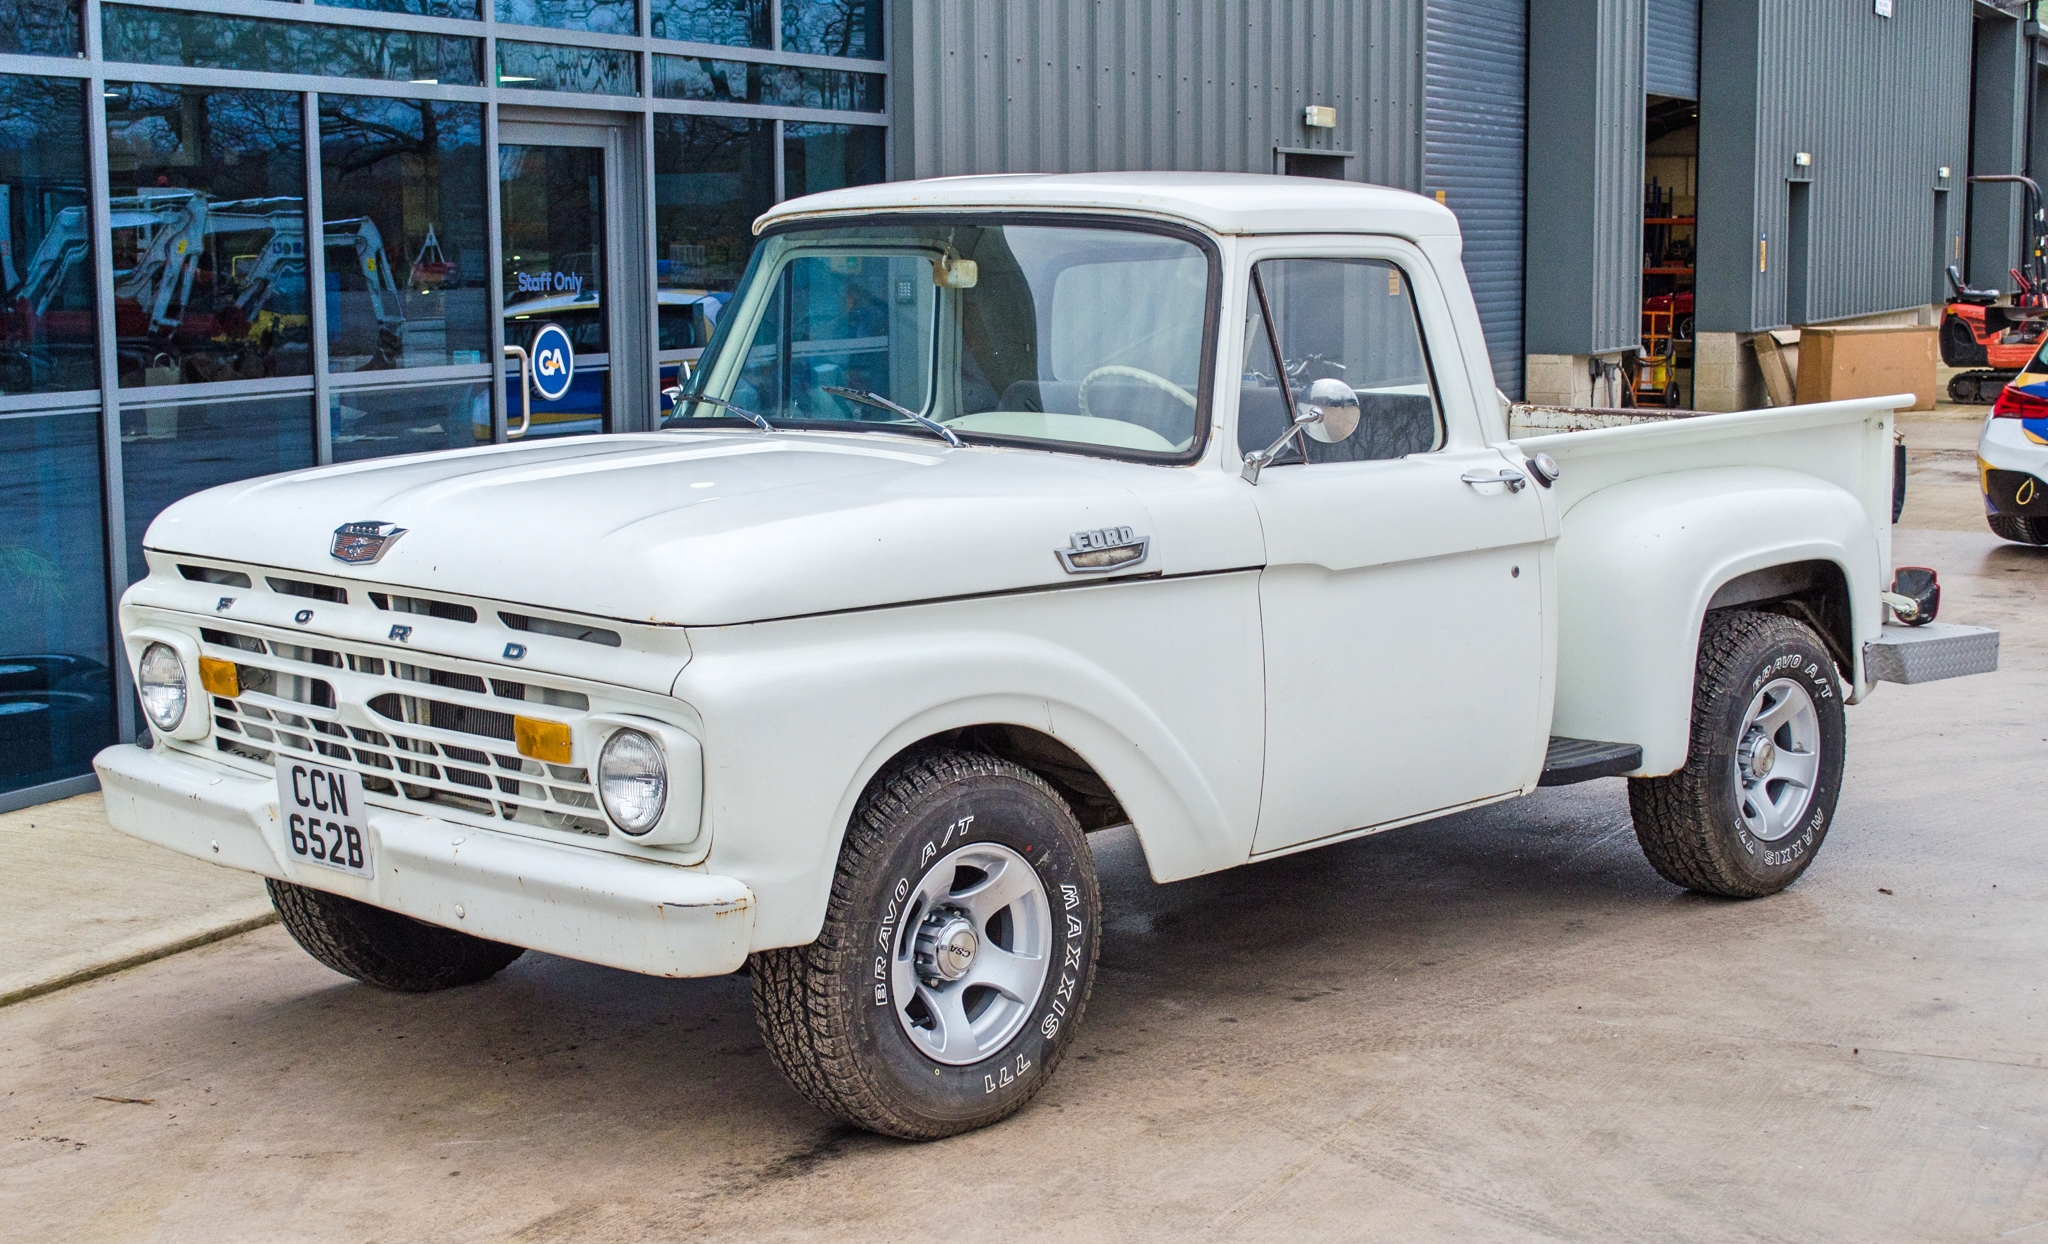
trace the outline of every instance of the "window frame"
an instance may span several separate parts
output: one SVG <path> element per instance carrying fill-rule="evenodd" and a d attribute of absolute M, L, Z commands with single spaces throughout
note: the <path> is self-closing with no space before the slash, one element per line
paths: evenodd
<path fill-rule="evenodd" d="M 1452 446 L 1448 409 L 1423 316 L 1418 286 L 1410 269 L 1392 256 L 1373 254 L 1325 254 L 1264 254 L 1251 257 L 1246 262 L 1247 324 L 1251 324 L 1250 308 L 1255 304 L 1262 321 L 1276 377 L 1285 377 L 1285 352 L 1278 338 L 1278 327 L 1260 269 L 1265 264 L 1297 262 L 1325 262 L 1345 264 L 1382 264 L 1400 273 L 1427 379 L 1436 427 L 1435 444 L 1420 454 L 1440 454 Z M 1293 427 L 1292 434 L 1268 466 L 1337 466 L 1376 461 L 1399 461 L 1418 454 L 1408 454 L 1393 458 L 1371 458 L 1316 462 L 1307 455 L 1305 429 Z M 1296 399 L 1290 386 L 1284 383 L 1278 385 L 1290 425 L 1295 417 Z M 1251 332 L 1246 331 L 1241 349 L 1240 377 L 1252 364 Z M 1241 425 L 1234 428 L 1241 458 L 1265 447 L 1244 447 Z M 1292 444 L 1295 457 L 1286 458 L 1288 442 Z"/>
<path fill-rule="evenodd" d="M 1239 239 L 1233 258 L 1234 293 L 1243 300 L 1240 311 L 1256 299 L 1250 273 L 1258 263 L 1279 259 L 1367 259 L 1387 262 L 1399 268 L 1406 280 L 1438 406 L 1441 437 L 1432 454 L 1478 449 L 1491 444 L 1479 404 L 1492 394 L 1476 390 L 1449 291 L 1439 279 L 1430 255 L 1413 240 L 1386 234 L 1326 234 L 1250 236 Z M 1237 385 L 1231 385 L 1228 427 L 1219 431 L 1226 447 L 1221 460 L 1228 471 L 1237 472 L 1245 451 L 1236 450 L 1238 431 Z M 1277 465 L 1364 468 L 1408 458 L 1306 464 L 1295 458 Z M 1228 376 L 1239 379 L 1247 365 L 1247 333 L 1231 345 L 1234 367 Z"/>

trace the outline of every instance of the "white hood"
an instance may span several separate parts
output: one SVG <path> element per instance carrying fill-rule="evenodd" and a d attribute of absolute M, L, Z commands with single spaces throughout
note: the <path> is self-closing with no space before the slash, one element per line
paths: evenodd
<path fill-rule="evenodd" d="M 1124 524 L 1155 535 L 1152 514 L 1136 494 L 1186 482 L 1188 471 L 1040 451 L 930 446 L 892 434 L 720 432 L 587 437 L 405 457 L 301 471 L 220 486 L 177 502 L 152 523 L 144 544 L 158 550 L 657 624 L 727 624 L 1073 582 L 1054 556 L 1074 532 Z M 348 566 L 328 554 L 335 527 L 354 521 L 386 521 L 406 529 L 375 565 Z M 1136 570 L 1154 574 L 1167 567 L 1157 555 Z"/>

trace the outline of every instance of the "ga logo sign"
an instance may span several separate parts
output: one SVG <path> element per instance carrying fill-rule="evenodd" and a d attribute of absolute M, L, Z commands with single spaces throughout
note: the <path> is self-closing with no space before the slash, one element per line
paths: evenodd
<path fill-rule="evenodd" d="M 549 323 L 542 326 L 534 335 L 530 349 L 532 364 L 531 386 L 535 396 L 550 402 L 561 400 L 569 391 L 573 377 L 573 348 L 567 332 L 557 324 Z"/>

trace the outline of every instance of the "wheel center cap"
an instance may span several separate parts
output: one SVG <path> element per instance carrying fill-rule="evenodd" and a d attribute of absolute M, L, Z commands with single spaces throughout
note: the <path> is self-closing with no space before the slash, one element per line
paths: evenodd
<path fill-rule="evenodd" d="M 979 939 L 972 922 L 961 912 L 941 910 L 926 917 L 917 936 L 916 961 L 919 974 L 932 984 L 948 983 L 960 980 L 970 970 L 979 948 Z"/>
<path fill-rule="evenodd" d="M 1748 754 L 1744 765 L 1753 779 L 1761 779 L 1767 777 L 1774 768 L 1777 750 L 1775 743 L 1767 737 L 1755 739 L 1746 749 Z"/>

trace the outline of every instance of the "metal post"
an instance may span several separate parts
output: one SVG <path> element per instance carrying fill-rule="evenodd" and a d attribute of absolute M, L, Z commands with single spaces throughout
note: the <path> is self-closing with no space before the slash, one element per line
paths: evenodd
<path fill-rule="evenodd" d="M 332 419 L 329 402 L 328 326 L 326 320 L 325 279 L 324 209 L 317 93 L 307 92 L 302 97 L 303 148 L 305 155 L 305 235 L 314 399 L 316 464 L 327 465 L 333 461 Z"/>
<path fill-rule="evenodd" d="M 129 580 L 119 398 L 119 367 L 111 244 L 110 174 L 107 148 L 106 79 L 97 72 L 87 80 L 86 114 L 91 228 L 101 402 L 101 446 L 107 606 L 109 652 L 113 674 L 112 692 L 118 738 L 126 743 L 136 737 L 135 700 L 132 678 L 119 635 L 118 606 Z M 89 63 L 99 66 L 101 53 L 99 0 L 84 0 L 85 48 Z"/>
<path fill-rule="evenodd" d="M 505 341 L 501 201 L 501 154 L 499 150 L 499 120 L 495 0 L 480 0 L 484 27 L 483 50 L 483 78 L 490 95 L 484 107 L 483 153 L 485 158 L 487 297 L 490 322 L 490 407 L 492 414 L 492 443 L 506 444 L 509 415 L 504 380 Z"/>

